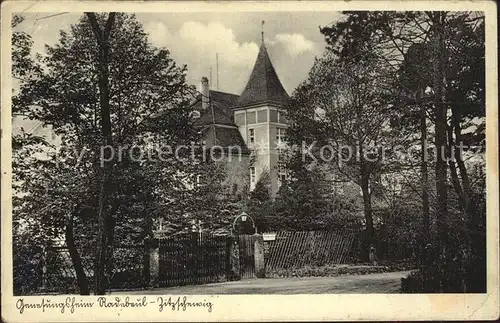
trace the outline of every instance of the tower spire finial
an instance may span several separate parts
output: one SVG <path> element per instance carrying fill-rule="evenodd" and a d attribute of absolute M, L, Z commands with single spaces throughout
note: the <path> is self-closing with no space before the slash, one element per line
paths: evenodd
<path fill-rule="evenodd" d="M 262 20 L 261 33 L 261 42 L 264 43 L 264 26 L 265 22 L 266 21 Z"/>

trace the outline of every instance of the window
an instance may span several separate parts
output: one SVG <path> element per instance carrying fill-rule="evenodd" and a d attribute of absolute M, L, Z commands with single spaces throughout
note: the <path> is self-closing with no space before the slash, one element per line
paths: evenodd
<path fill-rule="evenodd" d="M 287 171 L 286 167 L 285 154 L 284 150 L 280 149 L 278 149 L 278 161 L 277 166 L 278 182 L 278 186 L 280 186 L 286 181 L 287 177 Z"/>
<path fill-rule="evenodd" d="M 270 110 L 270 122 L 278 122 L 278 111 L 276 110 Z"/>
<path fill-rule="evenodd" d="M 250 167 L 250 181 L 253 185 L 256 181 L 256 172 L 255 167 Z"/>
<path fill-rule="evenodd" d="M 286 130 L 283 128 L 277 128 L 276 137 L 276 143 L 277 145 L 281 145 L 285 143 L 286 141 L 286 135 L 285 137 Z"/>
<path fill-rule="evenodd" d="M 253 124 L 257 123 L 256 116 L 256 111 L 251 111 L 253 112 L 248 112 L 247 115 L 247 123 L 249 124 Z"/>
<path fill-rule="evenodd" d="M 279 165 L 278 166 L 278 186 L 280 186 L 284 183 L 286 182 L 287 178 L 287 173 L 285 168 L 283 164 Z"/>
<path fill-rule="evenodd" d="M 249 141 L 252 145 L 255 141 L 255 133 L 254 129 L 250 128 L 252 129 L 249 129 Z"/>
<path fill-rule="evenodd" d="M 239 126 L 241 126 L 245 124 L 245 114 L 243 113 L 239 113 L 235 114 L 235 124 Z"/>
<path fill-rule="evenodd" d="M 257 113 L 258 120 L 256 120 L 260 123 L 267 122 L 267 110 L 259 110 Z"/>
<path fill-rule="evenodd" d="M 286 173 L 279 173 L 279 184 L 282 185 L 286 180 Z"/>
<path fill-rule="evenodd" d="M 281 111 L 278 111 L 278 122 L 281 123 L 286 124 L 287 122 L 285 112 Z"/>
<path fill-rule="evenodd" d="M 285 111 L 274 110 L 270 110 L 270 122 L 280 123 L 285 124 L 287 123 Z"/>

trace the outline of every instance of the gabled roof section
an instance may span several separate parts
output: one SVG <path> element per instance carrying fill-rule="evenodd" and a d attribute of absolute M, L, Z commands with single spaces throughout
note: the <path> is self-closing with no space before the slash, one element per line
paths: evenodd
<path fill-rule="evenodd" d="M 239 95 L 234 94 L 230 93 L 213 90 L 210 90 L 210 98 L 214 101 L 219 103 L 222 104 L 228 108 L 229 108 L 235 105 L 239 97 Z"/>
<path fill-rule="evenodd" d="M 218 125 L 212 125 L 206 127 L 203 132 L 203 136 L 205 141 L 205 145 L 209 148 L 214 146 L 218 146 L 224 148 L 234 147 L 233 148 L 239 147 L 242 154 L 248 155 L 250 152 L 237 128 L 222 127 Z"/>
<path fill-rule="evenodd" d="M 273 66 L 264 43 L 262 43 L 253 69 L 247 84 L 243 92 L 240 96 L 236 104 L 236 107 L 243 107 L 245 106 L 271 102 L 277 104 L 286 105 L 289 100 L 289 96 L 281 83 Z"/>
<path fill-rule="evenodd" d="M 237 127 L 233 121 L 233 115 L 232 108 L 238 99 L 238 95 L 212 90 L 209 91 L 210 105 L 207 109 L 202 109 L 201 95 L 198 95 L 192 104 L 191 108 L 200 112 L 200 117 L 194 122 L 195 126 L 200 127 L 203 134 L 203 137 L 206 142 L 207 148 L 216 145 L 225 148 L 237 146 L 241 148 L 241 152 L 245 155 L 249 155 L 249 151 Z"/>
<path fill-rule="evenodd" d="M 200 111 L 201 115 L 199 119 L 195 121 L 195 125 L 199 126 L 211 124 L 234 125 L 233 120 L 233 113 L 231 109 L 235 104 L 239 96 L 231 93 L 222 92 L 213 90 L 210 90 L 210 107 L 205 110 L 202 109 L 201 96 L 199 94 L 195 101 L 192 105 L 192 109 Z"/>

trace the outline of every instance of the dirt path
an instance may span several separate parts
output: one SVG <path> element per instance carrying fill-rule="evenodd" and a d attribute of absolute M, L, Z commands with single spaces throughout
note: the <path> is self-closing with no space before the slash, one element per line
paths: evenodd
<path fill-rule="evenodd" d="M 195 294 L 202 294 L 206 295 L 215 294 L 319 294 L 330 293 L 334 294 L 341 293 L 399 293 L 401 278 L 408 275 L 411 271 L 401 271 L 399 272 L 382 273 L 365 275 L 352 275 L 333 277 L 282 278 L 274 279 L 254 279 L 212 284 L 183 286 L 151 289 L 152 290 L 131 291 L 127 292 L 123 291 L 111 293 L 114 294 L 180 294 L 184 295 Z"/>

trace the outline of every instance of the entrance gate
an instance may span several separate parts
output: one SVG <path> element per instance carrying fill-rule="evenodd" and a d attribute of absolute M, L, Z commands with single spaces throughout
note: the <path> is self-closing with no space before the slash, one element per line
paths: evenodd
<path fill-rule="evenodd" d="M 256 238 L 254 235 L 239 235 L 238 238 L 240 264 L 239 266 L 241 279 L 247 279 L 256 278 L 255 273 L 254 245 Z"/>

